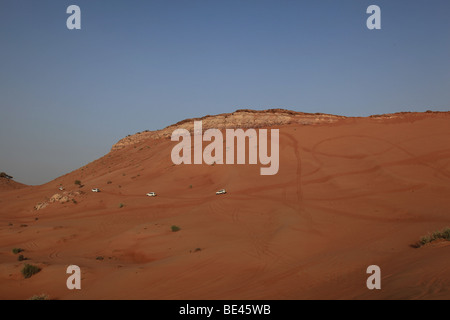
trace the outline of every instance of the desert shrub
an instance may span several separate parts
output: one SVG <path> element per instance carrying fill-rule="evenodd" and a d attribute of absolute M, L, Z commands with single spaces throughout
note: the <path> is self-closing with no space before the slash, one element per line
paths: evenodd
<path fill-rule="evenodd" d="M 123 202 L 122 204 L 121 202 L 119 205 L 119 208 L 123 208 L 124 206 Z"/>
<path fill-rule="evenodd" d="M 33 275 L 41 271 L 42 270 L 38 267 L 33 265 L 27 264 L 26 263 L 21 271 L 22 275 L 23 273 L 24 278 L 29 278 Z"/>
<path fill-rule="evenodd" d="M 430 243 L 434 241 L 439 239 L 443 239 L 449 241 L 450 241 L 450 228 L 447 228 L 441 231 L 436 231 L 431 234 L 424 236 L 421 238 L 419 243 L 421 247 L 422 246 L 428 243 Z"/>
<path fill-rule="evenodd" d="M 189 185 L 189 187 L 191 190 L 193 186 L 191 185 Z"/>
<path fill-rule="evenodd" d="M 443 230 L 442 234 L 444 239 L 445 239 L 450 241 L 450 228 L 447 228 Z"/>
<path fill-rule="evenodd" d="M 9 175 L 4 172 L 0 172 L 0 178 L 13 179 L 13 177 Z"/>
<path fill-rule="evenodd" d="M 107 184 L 112 184 L 112 181 L 107 181 Z"/>
<path fill-rule="evenodd" d="M 421 237 L 420 241 L 420 245 L 424 245 L 432 241 L 431 236 L 424 236 L 422 237 Z"/>
<path fill-rule="evenodd" d="M 24 251 L 24 249 L 20 248 L 13 248 L 12 251 L 14 254 L 17 254 Z"/>
<path fill-rule="evenodd" d="M 45 294 L 42 294 L 38 295 L 33 295 L 33 296 L 28 299 L 30 300 L 49 300 L 49 296 Z"/>
<path fill-rule="evenodd" d="M 176 232 L 180 230 L 181 230 L 181 228 L 175 225 L 172 225 L 171 228 L 172 232 Z"/>
<path fill-rule="evenodd" d="M 18 261 L 22 261 L 27 259 L 23 256 L 23 255 L 19 255 L 18 257 Z"/>
<path fill-rule="evenodd" d="M 81 186 L 81 181 L 79 180 L 75 180 L 74 184 L 77 185 Z"/>
<path fill-rule="evenodd" d="M 96 259 L 97 260 L 101 261 L 105 259 L 104 258 L 103 256 L 97 256 Z"/>

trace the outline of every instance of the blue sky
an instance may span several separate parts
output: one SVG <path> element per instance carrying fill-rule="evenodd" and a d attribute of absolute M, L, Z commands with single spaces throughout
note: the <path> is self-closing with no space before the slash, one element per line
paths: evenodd
<path fill-rule="evenodd" d="M 306 112 L 320 112 L 351 116 L 364 116 L 402 111 L 450 110 L 450 1 L 318 0 L 314 1 L 286 0 L 186 0 L 48 1 L 0 0 L 0 170 L 9 173 L 18 181 L 30 184 L 41 184 L 73 170 L 107 153 L 114 142 L 125 136 L 139 131 L 160 129 L 186 118 L 229 112 L 244 108 L 264 109 L 277 107 Z M 72 4 L 81 6 L 82 30 L 66 29 L 67 7 Z M 381 7 L 382 30 L 368 30 L 366 8 L 373 3 Z"/>

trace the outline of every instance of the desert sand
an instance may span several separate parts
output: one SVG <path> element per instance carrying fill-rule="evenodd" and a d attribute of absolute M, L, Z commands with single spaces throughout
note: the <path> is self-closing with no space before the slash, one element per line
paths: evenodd
<path fill-rule="evenodd" d="M 113 149 L 110 153 L 75 171 L 40 186 L 0 187 L 0 299 L 27 299 L 36 294 L 46 294 L 52 299 L 450 299 L 450 241 L 441 241 L 419 248 L 414 247 L 421 236 L 450 226 L 450 113 L 405 113 L 395 115 L 361 118 L 346 118 L 316 123 L 283 122 L 277 125 L 269 122 L 267 127 L 280 129 L 280 166 L 277 176 L 263 176 L 259 174 L 260 165 L 172 165 L 170 151 L 176 143 L 165 137 L 145 137 Z M 82 275 L 81 290 L 68 290 L 66 268 L 70 265 L 79 265 Z M 377 264 L 381 269 L 381 290 L 368 290 L 366 268 Z M 38 266 L 43 270 L 25 280 L 20 271 L 26 262 Z M 27 261 L 19 261 L 12 248 L 22 248 Z M 228 194 L 216 196 L 215 192 L 224 187 Z M 157 197 L 145 197 L 146 192 L 157 192 Z M 47 203 L 43 209 L 34 209 L 38 203 Z M 171 225 L 180 227 L 179 232 L 172 232 Z M 92 193 L 90 188 L 100 188 L 101 193 Z M 82 187 L 75 184 L 74 180 L 80 180 Z"/>

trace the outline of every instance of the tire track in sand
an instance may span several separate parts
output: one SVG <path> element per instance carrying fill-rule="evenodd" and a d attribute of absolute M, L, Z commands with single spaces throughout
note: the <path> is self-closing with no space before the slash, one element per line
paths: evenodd
<path fill-rule="evenodd" d="M 296 166 L 296 193 L 297 199 L 296 204 L 296 208 L 301 216 L 306 219 L 307 224 L 311 230 L 314 229 L 314 224 L 312 216 L 304 206 L 304 201 L 302 185 L 302 165 L 300 153 L 300 148 L 296 139 L 292 135 L 285 132 L 281 132 L 281 135 L 287 138 L 289 141 L 288 145 L 293 149 L 295 156 L 297 165 Z"/>
<path fill-rule="evenodd" d="M 297 166 L 296 167 L 296 188 L 297 202 L 301 208 L 303 197 L 302 184 L 301 179 L 302 167 L 299 148 L 297 141 L 293 136 L 287 133 L 281 131 L 281 135 L 289 139 L 290 143 L 289 144 L 292 148 L 294 152 L 296 159 Z"/>

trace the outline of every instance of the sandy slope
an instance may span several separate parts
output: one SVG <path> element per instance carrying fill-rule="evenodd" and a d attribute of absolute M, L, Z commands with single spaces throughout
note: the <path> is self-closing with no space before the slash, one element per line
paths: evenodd
<path fill-rule="evenodd" d="M 418 249 L 411 247 L 423 234 L 450 226 L 450 113 L 432 114 L 406 114 L 399 118 L 350 118 L 337 123 L 311 126 L 287 125 L 280 128 L 280 170 L 276 176 L 259 176 L 260 165 L 194 165 L 172 166 L 170 152 L 175 143 L 165 139 L 149 140 L 113 152 L 76 171 L 41 186 L 0 192 L 0 299 L 24 299 L 43 292 L 55 299 L 391 299 L 450 299 L 450 246 L 445 242 Z M 38 212 L 32 207 L 56 194 L 61 183 L 67 192 L 83 190 L 87 193 L 75 196 L 76 203 L 52 203 Z M 24 280 L 19 271 L 23 265 L 10 250 L 15 247 L 23 248 L 27 262 L 41 266 L 42 272 Z M 66 267 L 71 264 L 79 265 L 82 271 L 82 291 L 71 291 L 66 288 Z M 366 287 L 366 268 L 374 263 L 382 269 L 382 290 L 370 292 Z M 229 190 L 226 196 L 216 196 L 215 191 L 222 188 Z M 158 198 L 144 197 L 150 191 L 158 192 Z M 73 184 L 77 178 L 85 185 L 81 189 Z M 97 194 L 88 191 L 95 186 L 104 191 Z M 171 225 L 182 227 L 180 232 L 171 232 Z"/>
<path fill-rule="evenodd" d="M 14 189 L 18 189 L 26 187 L 26 185 L 22 184 L 11 179 L 3 178 L 0 177 L 0 191 L 8 191 Z"/>

